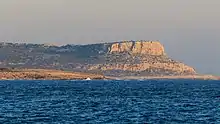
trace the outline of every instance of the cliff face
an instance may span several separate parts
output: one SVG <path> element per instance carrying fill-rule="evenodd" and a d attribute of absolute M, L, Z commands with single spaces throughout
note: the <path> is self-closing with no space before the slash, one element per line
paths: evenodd
<path fill-rule="evenodd" d="M 105 64 L 98 64 L 89 67 L 89 70 L 100 70 L 106 72 L 114 70 L 113 72 L 117 72 L 116 70 L 127 72 L 127 74 L 131 74 L 132 73 L 136 75 L 138 74 L 147 75 L 189 75 L 196 74 L 196 71 L 191 67 L 179 62 L 173 60 L 166 56 L 166 54 L 163 46 L 160 42 L 156 41 L 123 41 L 125 42 L 114 43 L 109 46 L 109 51 L 107 55 L 108 61 L 107 59 Z M 124 74 L 120 72 L 119 75 L 127 76 L 125 75 Z"/>
<path fill-rule="evenodd" d="M 174 64 L 166 63 L 153 63 L 155 64 L 149 63 L 131 64 L 120 64 L 114 63 L 116 64 L 112 64 L 98 65 L 90 67 L 90 70 L 99 69 L 104 70 L 102 71 L 119 70 L 134 72 L 142 72 L 147 70 L 152 71 L 152 72 L 156 70 L 161 71 L 165 71 L 160 74 L 163 75 L 162 73 L 167 73 L 169 74 L 170 70 L 173 74 L 174 73 L 177 75 L 192 74 L 196 74 L 195 70 L 191 67 L 183 64 L 181 63 L 172 63 Z M 160 73 L 159 71 L 158 73 Z"/>
<path fill-rule="evenodd" d="M 196 74 L 196 71 L 191 67 L 182 63 L 169 58 L 166 54 L 163 46 L 160 42 L 156 41 L 124 41 L 122 42 L 106 43 L 83 45 L 76 45 L 54 46 L 47 46 L 39 44 L 22 44 L 4 43 L 0 43 L 0 67 L 28 68 L 60 69 L 65 70 L 72 71 L 76 71 L 91 72 L 101 74 L 113 76 L 144 76 L 179 75 L 191 75 Z"/>
<path fill-rule="evenodd" d="M 133 54 L 141 54 L 158 55 L 164 55 L 165 53 L 163 45 L 160 42 L 156 41 L 126 41 L 119 43 L 115 43 L 111 45 L 109 52 L 111 53 L 120 52 L 118 53 L 125 52 L 131 52 Z"/>

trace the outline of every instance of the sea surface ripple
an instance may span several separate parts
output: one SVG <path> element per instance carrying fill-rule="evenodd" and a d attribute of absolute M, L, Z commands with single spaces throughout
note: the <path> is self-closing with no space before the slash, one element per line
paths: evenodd
<path fill-rule="evenodd" d="M 213 123 L 220 124 L 220 81 L 186 80 L 145 80 L 141 81 L 135 80 L 129 80 L 125 81 L 121 80 L 109 81 L 102 80 L 80 81 L 21 81 L 0 81 L 0 123 L 8 124 L 19 123 L 74 123 L 78 124 L 89 123 L 142 123 L 163 124 L 182 123 L 186 124 L 205 123 Z"/>

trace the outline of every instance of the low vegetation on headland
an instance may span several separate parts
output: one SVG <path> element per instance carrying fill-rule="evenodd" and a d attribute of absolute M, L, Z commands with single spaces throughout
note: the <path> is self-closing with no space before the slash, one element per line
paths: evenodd
<path fill-rule="evenodd" d="M 106 78 L 102 75 L 90 74 L 87 73 L 71 72 L 56 70 L 37 69 L 15 69 L 1 68 L 0 71 L 0 79 L 3 80 L 21 80 L 19 79 L 26 80 L 70 80 L 81 79 L 81 80 L 89 78 L 90 79 L 102 79 Z"/>
<path fill-rule="evenodd" d="M 32 44 L 4 43 L 0 43 L 0 79 L 24 79 L 31 80 L 35 79 L 60 80 L 83 79 L 89 78 L 92 79 L 163 79 L 220 79 L 214 76 L 208 75 L 199 75 L 194 68 L 187 65 L 181 62 L 179 62 L 171 58 L 167 55 L 163 46 L 160 42 L 156 41 L 123 41 L 121 42 L 105 43 L 82 45 L 69 45 L 59 46 L 39 44 Z"/>

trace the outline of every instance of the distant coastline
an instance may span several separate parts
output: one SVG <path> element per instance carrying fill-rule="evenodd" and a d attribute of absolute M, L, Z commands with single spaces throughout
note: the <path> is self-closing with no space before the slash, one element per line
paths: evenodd
<path fill-rule="evenodd" d="M 113 77 L 88 73 L 70 72 L 57 70 L 41 69 L 1 69 L 0 72 L 0 80 L 85 80 L 88 78 L 92 80 L 94 79 L 99 80 L 109 79 L 110 80 L 125 80 L 130 79 L 135 80 L 139 80 L 158 79 L 193 79 L 212 80 L 220 80 L 220 77 L 209 75 L 198 75 L 172 76 L 135 76 L 117 77 Z"/>
<path fill-rule="evenodd" d="M 177 76 L 133 76 L 121 77 L 117 79 L 125 80 L 129 79 L 136 80 L 141 80 L 156 79 L 187 79 L 198 80 L 196 79 L 201 80 L 220 80 L 220 77 L 211 75 L 181 75 Z"/>
<path fill-rule="evenodd" d="M 21 44 L 17 43 L 8 43 L 0 42 L 0 79 L 3 80 L 13 79 L 36 80 L 70 80 L 77 79 L 81 80 L 89 78 L 90 79 L 153 79 L 210 79 L 219 80 L 219 77 L 208 75 L 201 75 L 191 66 L 175 60 L 168 56 L 163 45 L 159 41 L 149 40 L 137 40 L 135 41 L 131 40 L 129 41 L 124 41 L 81 45 L 67 45 L 59 46 L 43 44 L 31 44 L 25 43 Z"/>

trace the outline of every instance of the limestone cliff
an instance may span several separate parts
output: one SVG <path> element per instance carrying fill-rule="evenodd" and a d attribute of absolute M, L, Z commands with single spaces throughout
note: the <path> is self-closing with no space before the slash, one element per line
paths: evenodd
<path fill-rule="evenodd" d="M 189 75 L 196 74 L 196 71 L 191 67 L 179 62 L 173 60 L 169 58 L 166 54 L 163 46 L 160 42 L 156 41 L 122 41 L 124 42 L 119 42 L 111 44 L 108 49 L 109 50 L 106 57 L 107 57 L 105 64 L 97 64 L 90 66 L 88 70 L 102 70 L 100 71 L 115 73 L 115 75 L 122 75 L 124 76 L 129 75 L 133 73 L 135 75 L 139 74 L 142 75 Z M 120 71 L 120 73 L 116 74 L 117 71 Z"/>
<path fill-rule="evenodd" d="M 131 52 L 133 54 L 141 54 L 158 55 L 164 55 L 165 53 L 163 45 L 160 42 L 156 41 L 122 41 L 124 42 L 115 43 L 111 45 L 109 52 L 111 53 L 120 52 L 118 53 L 125 52 Z"/>

